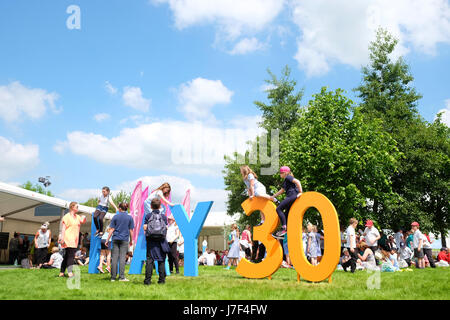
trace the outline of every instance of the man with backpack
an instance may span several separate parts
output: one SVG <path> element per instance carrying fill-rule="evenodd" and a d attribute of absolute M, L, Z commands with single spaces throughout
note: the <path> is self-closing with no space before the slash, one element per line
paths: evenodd
<path fill-rule="evenodd" d="M 145 277 L 144 284 L 150 286 L 153 270 L 154 261 L 158 261 L 158 267 L 159 279 L 158 284 L 164 284 L 166 275 L 165 272 L 165 262 L 166 256 L 170 251 L 168 243 L 166 239 L 168 222 L 167 221 L 167 217 L 160 212 L 161 203 L 159 199 L 156 198 L 151 201 L 151 207 L 152 211 L 146 213 L 143 227 L 145 232 L 147 244 L 147 256 Z"/>

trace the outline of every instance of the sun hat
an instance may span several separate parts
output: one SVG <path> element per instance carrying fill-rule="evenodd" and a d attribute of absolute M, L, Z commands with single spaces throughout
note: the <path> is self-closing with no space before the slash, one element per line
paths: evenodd
<path fill-rule="evenodd" d="M 365 226 L 367 226 L 368 227 L 373 226 L 373 221 L 369 219 L 368 221 L 367 219 Z"/>
<path fill-rule="evenodd" d="M 280 169 L 280 173 L 289 173 L 291 171 L 289 167 L 287 166 L 282 166 Z"/>
<path fill-rule="evenodd" d="M 410 226 L 415 226 L 419 227 L 419 223 L 418 222 L 414 222 L 410 224 L 412 225 Z"/>

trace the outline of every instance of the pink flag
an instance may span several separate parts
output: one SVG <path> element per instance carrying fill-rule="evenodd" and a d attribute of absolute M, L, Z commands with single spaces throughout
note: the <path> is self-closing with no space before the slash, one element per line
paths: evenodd
<path fill-rule="evenodd" d="M 135 228 L 134 230 L 140 230 L 136 228 L 141 224 L 139 220 L 140 215 L 141 217 L 142 206 L 141 202 L 142 194 L 142 183 L 143 182 L 139 181 L 134 190 L 131 196 L 130 203 L 130 214 L 133 219 L 134 224 Z M 138 234 L 140 232 L 134 232 L 133 235 L 133 243 L 136 243 Z"/>
<path fill-rule="evenodd" d="M 143 191 L 141 199 L 141 216 L 139 220 L 141 224 L 142 223 L 143 217 L 145 214 L 144 203 L 148 197 L 149 188 L 148 185 L 144 191 Z"/>
<path fill-rule="evenodd" d="M 189 218 L 190 218 L 190 189 L 188 189 L 182 201 L 182 205 L 183 205 Z"/>
<path fill-rule="evenodd" d="M 165 203 L 164 204 L 166 208 L 166 214 L 165 212 L 166 217 L 168 217 L 172 216 L 171 210 L 169 205 Z M 170 192 L 168 199 L 171 203 L 172 201 L 171 194 Z"/>

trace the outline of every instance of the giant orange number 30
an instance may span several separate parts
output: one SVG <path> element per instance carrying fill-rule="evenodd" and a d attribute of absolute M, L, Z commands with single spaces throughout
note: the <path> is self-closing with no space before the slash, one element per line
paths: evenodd
<path fill-rule="evenodd" d="M 316 192 L 305 192 L 300 198 L 296 199 L 289 212 L 287 224 L 288 243 L 288 247 L 291 260 L 298 275 L 298 279 L 300 279 L 300 275 L 307 280 L 316 282 L 328 279 L 331 283 L 331 275 L 334 271 L 339 261 L 341 244 L 339 223 L 337 213 L 333 205 L 328 198 L 321 194 Z M 265 222 L 260 226 L 254 227 L 253 238 L 254 241 L 258 240 L 262 242 L 266 248 L 267 256 L 261 263 L 251 263 L 246 258 L 242 259 L 237 268 L 237 272 L 241 275 L 247 278 L 262 278 L 269 277 L 278 270 L 282 262 L 283 256 L 281 245 L 272 235 L 279 222 L 279 220 L 274 203 L 263 198 L 253 198 L 242 203 L 242 206 L 247 216 L 251 215 L 254 211 L 262 211 L 265 216 Z M 303 217 L 306 211 L 309 207 L 315 207 L 320 213 L 323 221 L 325 238 L 324 242 L 325 252 L 320 262 L 317 266 L 313 266 L 307 261 L 304 251 L 302 240 L 302 227 Z"/>

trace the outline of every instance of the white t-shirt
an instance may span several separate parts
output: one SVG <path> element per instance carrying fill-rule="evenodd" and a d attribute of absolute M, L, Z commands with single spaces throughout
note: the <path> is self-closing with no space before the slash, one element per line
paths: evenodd
<path fill-rule="evenodd" d="M 364 233 L 366 242 L 368 246 L 373 247 L 371 246 L 376 246 L 378 243 L 377 239 L 376 241 L 375 239 L 380 236 L 380 235 L 377 229 L 373 226 L 371 228 L 367 227 L 365 228 Z"/>
<path fill-rule="evenodd" d="M 423 235 L 419 229 L 418 229 L 414 232 L 413 241 L 413 245 L 415 249 L 418 248 L 419 244 L 419 240 L 422 239 L 423 239 Z"/>
<path fill-rule="evenodd" d="M 432 248 L 430 243 L 427 238 L 424 234 L 422 234 L 423 246 L 423 248 L 430 249 Z"/>
<path fill-rule="evenodd" d="M 166 238 L 169 243 L 173 242 L 177 242 L 178 241 L 179 233 L 177 233 L 178 229 L 178 226 L 173 223 L 167 227 L 167 233 Z"/>
<path fill-rule="evenodd" d="M 180 233 L 180 236 L 177 243 L 177 249 L 179 253 L 184 253 L 184 239 Z M 182 243 L 180 246 L 181 241 Z"/>
<path fill-rule="evenodd" d="M 157 190 L 153 191 L 149 196 L 148 199 L 151 201 L 156 198 L 157 199 L 162 200 L 160 199 L 164 197 L 164 196 L 162 191 L 161 190 Z"/>
<path fill-rule="evenodd" d="M 346 230 L 346 239 L 347 241 L 345 245 L 346 248 L 356 248 L 356 238 L 355 229 L 350 225 Z"/>
<path fill-rule="evenodd" d="M 99 199 L 99 205 L 106 207 L 109 207 L 109 204 L 112 203 L 112 199 L 110 197 L 110 195 L 109 195 L 105 197 L 102 195 L 104 194 L 102 194 Z"/>
<path fill-rule="evenodd" d="M 53 262 L 52 266 L 58 269 L 61 268 L 61 265 L 63 261 L 63 259 L 62 255 L 58 252 L 51 254 L 50 260 L 53 260 Z"/>
<path fill-rule="evenodd" d="M 406 246 L 402 249 L 400 249 L 400 259 L 404 260 L 409 259 L 412 257 L 413 253 L 411 249 L 407 246 Z"/>
<path fill-rule="evenodd" d="M 212 253 L 208 254 L 206 256 L 207 265 L 210 266 L 214 266 L 216 258 L 216 255 Z"/>

